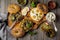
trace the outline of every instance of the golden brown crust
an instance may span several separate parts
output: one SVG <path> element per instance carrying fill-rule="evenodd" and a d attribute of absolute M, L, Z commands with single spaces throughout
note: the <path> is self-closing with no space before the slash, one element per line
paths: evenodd
<path fill-rule="evenodd" d="M 19 6 L 16 4 L 12 4 L 8 6 L 8 11 L 10 14 L 14 13 L 14 14 L 21 10 L 20 6 Z"/>
<path fill-rule="evenodd" d="M 44 13 L 45 14 L 47 14 L 48 10 L 48 7 L 44 4 L 39 4 L 41 3 L 37 4 L 37 8 L 42 10 Z"/>
<path fill-rule="evenodd" d="M 13 23 L 10 18 L 11 18 L 10 15 L 12 14 L 9 14 L 8 17 L 8 25 L 10 28 Z"/>
<path fill-rule="evenodd" d="M 20 28 L 20 23 L 16 24 L 14 28 L 11 30 L 11 34 L 15 37 L 23 37 L 25 33 L 24 29 L 21 27 Z"/>
<path fill-rule="evenodd" d="M 45 15 L 42 20 L 38 22 L 36 22 L 34 26 L 32 27 L 32 31 L 33 30 L 37 29 L 42 22 L 46 21 Z"/>

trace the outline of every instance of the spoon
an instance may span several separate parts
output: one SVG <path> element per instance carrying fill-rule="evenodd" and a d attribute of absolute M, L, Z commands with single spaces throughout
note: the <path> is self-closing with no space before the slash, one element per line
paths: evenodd
<path fill-rule="evenodd" d="M 55 23 L 56 22 L 52 22 L 54 26 L 55 31 L 57 32 L 58 31 L 56 26 Z"/>
<path fill-rule="evenodd" d="M 55 21 L 56 17 L 56 16 L 53 12 L 49 12 L 48 14 L 47 12 L 46 19 L 48 22 L 52 22 L 55 30 L 57 32 L 58 31 L 54 21 Z"/>

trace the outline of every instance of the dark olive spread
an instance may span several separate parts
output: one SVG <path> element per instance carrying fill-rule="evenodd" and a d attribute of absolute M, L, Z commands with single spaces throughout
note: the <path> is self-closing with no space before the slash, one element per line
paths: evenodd
<path fill-rule="evenodd" d="M 41 24 L 41 29 L 45 32 L 47 36 L 51 38 L 55 36 L 56 32 L 55 31 L 49 24 L 45 22 L 46 23 Z"/>
<path fill-rule="evenodd" d="M 45 22 L 46 23 L 42 23 L 41 25 L 41 29 L 44 31 L 48 31 L 46 30 L 52 29 L 50 25 L 49 24 Z"/>
<path fill-rule="evenodd" d="M 46 32 L 46 35 L 51 38 L 55 36 L 56 34 L 54 30 L 50 29 Z"/>
<path fill-rule="evenodd" d="M 27 31 L 32 28 L 33 24 L 33 22 L 29 20 L 25 19 L 20 22 L 21 23 L 20 27 L 23 27 L 25 31 Z"/>
<path fill-rule="evenodd" d="M 28 4 L 27 3 L 27 0 L 17 0 L 19 4 L 24 5 Z"/>
<path fill-rule="evenodd" d="M 11 14 L 10 17 L 11 21 L 19 20 L 17 21 L 19 21 L 23 19 L 23 16 L 21 14 L 17 13 L 15 14 Z"/>

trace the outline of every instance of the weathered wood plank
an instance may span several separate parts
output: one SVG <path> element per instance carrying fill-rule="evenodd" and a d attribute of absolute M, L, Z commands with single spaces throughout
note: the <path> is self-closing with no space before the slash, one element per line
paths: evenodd
<path fill-rule="evenodd" d="M 30 38 L 30 40 L 38 40 L 38 34 L 34 35 L 33 34 Z M 37 32 L 39 30 L 34 30 Z"/>
<path fill-rule="evenodd" d="M 40 27 L 39 26 L 38 33 L 38 40 L 43 40 L 44 39 L 43 34 L 43 33 Z"/>
<path fill-rule="evenodd" d="M 56 12 L 57 17 L 56 24 L 58 29 L 57 36 L 57 40 L 60 40 L 60 26 L 59 28 L 60 24 L 60 8 L 57 8 L 57 14 Z M 60 6 L 60 0 L 57 0 L 58 5 Z"/>
<path fill-rule="evenodd" d="M 7 34 L 7 39 L 5 40 L 16 40 L 16 38 L 14 38 L 8 31 Z"/>
<path fill-rule="evenodd" d="M 27 34 L 21 39 L 24 40 L 30 40 L 30 37 L 32 37 L 28 34 Z"/>
<path fill-rule="evenodd" d="M 57 13 L 57 9 L 53 9 L 55 10 L 50 10 L 56 14 Z M 52 40 L 57 40 L 57 36 L 53 37 L 55 38 L 49 38 Z M 58 0 L 52 0 L 56 2 Z M 55 23 L 56 25 L 56 20 L 55 19 Z M 56 27 L 57 27 L 58 26 L 56 26 Z"/>

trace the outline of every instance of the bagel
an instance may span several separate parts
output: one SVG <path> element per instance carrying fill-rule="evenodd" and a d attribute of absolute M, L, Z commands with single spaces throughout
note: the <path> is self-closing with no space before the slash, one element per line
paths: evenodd
<path fill-rule="evenodd" d="M 12 28 L 11 33 L 14 37 L 18 38 L 19 37 L 23 37 L 25 33 L 24 29 L 21 27 L 20 28 L 20 23 L 17 23 L 13 29 Z"/>
<path fill-rule="evenodd" d="M 44 13 L 45 14 L 47 14 L 48 10 L 48 7 L 44 4 L 39 4 L 41 3 L 37 4 L 37 8 L 42 10 Z"/>
<path fill-rule="evenodd" d="M 21 10 L 20 6 L 19 6 L 16 4 L 12 4 L 8 6 L 8 11 L 11 15 L 13 13 L 14 14 Z"/>

